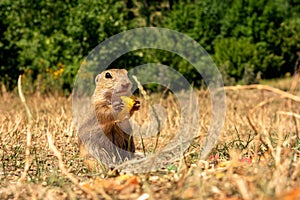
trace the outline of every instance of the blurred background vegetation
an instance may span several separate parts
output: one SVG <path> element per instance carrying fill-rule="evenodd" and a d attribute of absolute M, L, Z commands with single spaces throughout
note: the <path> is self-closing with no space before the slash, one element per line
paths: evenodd
<path fill-rule="evenodd" d="M 13 90 L 16 85 L 18 76 L 23 73 L 23 86 L 27 92 L 39 91 L 43 93 L 57 92 L 68 95 L 72 89 L 74 80 L 81 63 L 91 50 L 101 42 L 113 35 L 133 28 L 150 26 L 170 28 L 188 35 L 201 44 L 212 57 L 222 73 L 226 85 L 255 83 L 259 80 L 281 77 L 293 74 L 297 67 L 295 62 L 299 59 L 300 45 L 300 0 L 230 0 L 226 1 L 214 0 L 125 0 L 121 1 L 113 0 L 61 0 L 57 1 L 43 0 L 38 1 L 26 0 L 0 0 L 0 84 L 8 90 Z M 201 79 L 190 65 L 182 58 L 169 52 L 148 49 L 131 52 L 116 60 L 113 65 L 117 67 L 125 67 L 129 68 L 149 62 L 166 64 L 173 67 L 180 72 L 192 83 L 196 86 L 201 86 Z"/>

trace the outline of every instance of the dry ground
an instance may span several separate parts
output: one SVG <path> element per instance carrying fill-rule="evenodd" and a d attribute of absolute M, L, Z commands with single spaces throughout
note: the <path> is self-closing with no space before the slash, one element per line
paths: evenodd
<path fill-rule="evenodd" d="M 201 131 L 184 158 L 155 172 L 140 174 L 115 175 L 110 172 L 95 173 L 87 170 L 79 156 L 77 139 L 75 130 L 72 126 L 72 99 L 56 96 L 46 96 L 37 94 L 26 96 L 27 104 L 33 115 L 33 120 L 30 124 L 24 107 L 16 94 L 4 92 L 0 98 L 0 155 L 1 159 L 0 172 L 0 199 L 138 199 L 290 199 L 300 199 L 300 111 L 299 90 L 299 82 L 289 93 L 251 88 L 227 88 L 227 106 L 226 121 L 220 137 L 209 158 L 205 160 L 198 160 L 202 140 L 209 127 L 210 117 L 210 101 L 208 93 L 204 91 L 197 91 L 201 107 L 200 120 Z M 162 98 L 156 95 L 156 99 L 167 109 L 168 118 L 164 128 L 161 132 L 159 145 L 163 145 L 174 133 L 179 122 L 176 110 L 176 102 L 172 97 Z M 142 123 L 147 115 L 146 103 L 142 104 L 145 108 L 135 114 L 135 120 Z M 155 138 L 143 141 L 147 151 L 153 151 Z M 138 150 L 143 151 L 141 140 L 136 139 Z M 28 171 L 23 172 L 26 167 L 26 147 L 29 152 L 27 156 Z M 26 144 L 27 136 L 31 136 L 31 144 Z M 52 137 L 50 144 L 56 145 L 49 150 L 49 141 Z M 53 148 L 57 148 L 57 152 L 53 152 Z"/>

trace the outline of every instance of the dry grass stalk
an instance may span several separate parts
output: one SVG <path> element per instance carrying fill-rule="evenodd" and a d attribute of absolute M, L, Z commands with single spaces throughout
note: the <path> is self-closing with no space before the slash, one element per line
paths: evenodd
<path fill-rule="evenodd" d="M 300 115 L 292 112 L 278 111 L 277 114 L 291 116 L 292 117 L 296 117 L 294 118 L 300 119 Z"/>
<path fill-rule="evenodd" d="M 169 166 L 147 174 L 137 174 L 138 184 L 134 189 L 125 187 L 121 194 L 104 189 L 114 199 L 136 199 L 143 194 L 146 198 L 161 199 L 269 199 L 294 199 L 290 197 L 299 197 L 300 173 L 300 141 L 296 134 L 300 132 L 297 114 L 300 114 L 300 107 L 294 101 L 271 92 L 260 93 L 255 90 L 242 89 L 237 92 L 228 90 L 226 102 L 227 111 L 225 124 L 216 146 L 208 159 L 198 162 L 201 145 L 209 129 L 211 108 L 209 97 L 199 90 L 199 103 L 203 109 L 201 110 L 199 123 L 201 128 L 199 136 L 185 155 L 185 164 L 181 166 L 178 160 Z M 34 117 L 34 126 L 28 127 L 28 120 L 22 120 L 27 117 L 26 112 L 19 112 L 24 106 L 13 93 L 5 93 L 1 96 L 0 113 L 0 153 L 2 164 L 0 168 L 0 199 L 68 199 L 80 199 L 93 198 L 80 187 L 86 187 L 91 190 L 95 187 L 88 187 L 88 183 L 94 182 L 95 175 L 84 166 L 78 154 L 79 150 L 76 137 L 70 133 L 72 117 L 70 100 L 64 97 L 35 95 L 26 97 L 27 103 Z M 180 124 L 178 109 L 175 98 L 162 98 L 157 95 L 150 98 L 155 102 L 158 96 L 161 103 L 167 110 L 167 117 L 159 139 L 158 149 L 171 140 Z M 32 160 L 30 169 L 27 173 L 28 180 L 22 184 L 16 184 L 24 168 L 27 135 L 27 131 L 31 131 L 31 156 Z M 52 140 L 59 153 L 58 162 L 49 149 L 46 135 L 54 132 Z M 146 117 L 151 107 L 141 110 L 134 115 L 134 119 L 138 122 L 148 122 Z M 144 138 L 146 151 L 152 151 L 157 136 L 153 133 L 152 138 Z M 252 129 L 246 116 L 252 110 L 254 110 L 250 116 L 258 135 Z M 97 188 L 95 198 L 105 198 Z M 137 140 L 137 148 L 140 152 L 142 148 L 141 143 Z M 101 173 L 96 175 L 104 178 L 106 174 Z M 114 182 L 117 178 L 109 177 L 110 181 Z M 298 87 L 293 95 L 299 95 Z M 263 142 L 255 139 L 263 137 Z M 71 174 L 71 180 L 66 174 Z M 259 152 L 253 150 L 259 148 Z"/>
<path fill-rule="evenodd" d="M 25 166 L 20 178 L 18 181 L 19 184 L 23 183 L 25 181 L 27 174 L 28 171 L 30 167 L 31 161 L 30 151 L 31 147 L 31 131 L 32 119 L 32 115 L 27 104 L 24 96 L 22 90 L 21 82 L 21 78 L 22 76 L 20 74 L 18 81 L 18 90 L 20 99 L 26 110 L 27 115 L 29 120 L 29 127 L 27 127 L 26 136 L 27 134 L 26 141 L 25 162 Z"/>
<path fill-rule="evenodd" d="M 298 69 L 296 74 L 293 76 L 292 83 L 289 90 L 292 94 L 294 92 L 297 86 L 298 81 L 299 83 L 300 73 L 300 69 Z"/>
<path fill-rule="evenodd" d="M 144 98 L 147 103 L 150 103 L 151 108 L 153 112 L 153 113 L 158 125 L 157 128 L 156 140 L 155 143 L 154 150 L 156 150 L 158 146 L 158 143 L 161 131 L 160 132 L 161 127 L 161 123 L 156 110 L 152 104 L 150 97 L 144 89 L 140 82 L 138 81 L 137 77 L 133 75 L 132 78 L 134 79 L 137 84 L 140 91 Z M 142 138 L 142 142 L 143 144 L 143 140 Z M 145 150 L 144 151 L 145 153 Z"/>
<path fill-rule="evenodd" d="M 252 85 L 247 85 L 227 86 L 223 88 L 226 90 L 238 90 L 251 89 L 266 90 L 277 94 L 283 97 L 283 98 L 287 98 L 297 102 L 300 102 L 300 97 L 287 92 L 281 90 L 267 85 L 254 84 Z"/>
<path fill-rule="evenodd" d="M 254 123 L 251 118 L 251 116 L 254 112 L 254 111 L 263 106 L 274 101 L 274 100 L 278 98 L 276 97 L 272 97 L 274 98 L 271 98 L 261 102 L 254 107 L 248 111 L 246 117 L 249 124 L 254 131 L 256 135 L 256 136 L 260 136 L 258 138 L 258 140 L 256 140 L 256 147 L 255 151 L 257 154 L 259 150 L 258 147 L 259 146 L 258 143 L 260 142 L 264 144 L 266 146 L 268 146 L 264 140 L 262 134 L 259 134 L 259 133 Z"/>
<path fill-rule="evenodd" d="M 26 142 L 25 159 L 25 166 L 20 178 L 18 181 L 19 185 L 20 184 L 24 183 L 25 180 L 29 169 L 31 164 L 31 157 L 30 153 L 31 145 L 31 129 L 32 128 L 28 127 L 26 132 L 27 132 Z"/>
<path fill-rule="evenodd" d="M 98 198 L 96 193 L 88 188 L 81 185 L 77 179 L 70 173 L 68 171 L 65 166 L 63 162 L 63 159 L 60 152 L 58 150 L 54 144 L 53 141 L 51 133 L 47 130 L 47 138 L 48 140 L 49 148 L 54 154 L 57 158 L 59 163 L 59 167 L 62 173 L 63 174 L 74 184 L 83 191 L 87 194 L 91 196 L 93 200 L 97 200 Z M 110 198 L 105 192 L 103 188 L 99 188 L 99 190 L 101 194 L 105 199 L 110 200 L 111 200 L 111 196 Z"/>
<path fill-rule="evenodd" d="M 280 98 L 286 98 L 296 102 L 300 102 L 300 97 L 273 87 L 265 85 L 253 84 L 255 85 L 250 85 L 240 86 L 242 85 L 234 86 L 228 86 L 223 88 L 226 90 L 238 90 L 251 89 L 266 90 L 277 94 L 280 95 Z M 249 124 L 256 134 L 257 135 L 259 135 L 259 138 L 260 142 L 264 143 L 266 147 L 266 143 L 263 139 L 261 134 L 259 134 L 257 129 L 251 118 L 251 116 L 254 112 L 254 111 L 263 106 L 274 101 L 274 100 L 278 98 L 279 97 L 274 97 L 272 98 L 271 98 L 261 102 L 254 107 L 250 110 L 248 112 L 246 116 L 249 123 Z M 293 89 L 294 90 L 296 86 L 294 86 Z M 297 116 L 297 114 L 294 114 L 294 116 Z M 268 146 L 270 147 L 270 143 Z M 257 149 L 256 152 L 258 151 Z"/>
<path fill-rule="evenodd" d="M 18 79 L 18 90 L 19 96 L 21 100 L 21 101 L 24 106 L 25 107 L 29 122 L 32 123 L 32 115 L 28 106 L 26 102 L 26 100 L 22 91 L 22 86 L 21 82 L 22 76 L 20 75 Z"/>
<path fill-rule="evenodd" d="M 234 181 L 235 181 L 238 188 L 243 198 L 243 199 L 248 200 L 249 200 L 253 199 L 252 195 L 249 192 L 249 188 L 247 186 L 246 180 L 242 179 L 241 177 L 236 174 L 234 174 L 233 177 Z"/>

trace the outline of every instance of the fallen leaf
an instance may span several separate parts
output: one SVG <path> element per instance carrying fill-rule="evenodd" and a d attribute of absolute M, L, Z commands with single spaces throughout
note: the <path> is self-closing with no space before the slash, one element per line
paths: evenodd
<path fill-rule="evenodd" d="M 298 189 L 295 189 L 285 194 L 284 194 L 277 198 L 279 200 L 279 199 L 282 200 L 296 200 L 300 199 L 300 188 L 296 188 Z"/>

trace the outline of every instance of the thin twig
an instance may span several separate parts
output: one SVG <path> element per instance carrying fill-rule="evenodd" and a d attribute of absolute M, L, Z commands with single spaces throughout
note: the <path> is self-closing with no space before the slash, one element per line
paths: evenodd
<path fill-rule="evenodd" d="M 285 98 L 287 98 L 297 102 L 300 102 L 300 97 L 284 91 L 277 88 L 271 87 L 271 86 L 256 84 L 252 84 L 254 85 L 245 85 L 229 86 L 224 87 L 225 90 L 236 90 L 251 89 L 266 90 L 277 94 Z"/>
<path fill-rule="evenodd" d="M 247 200 L 249 199 L 253 199 L 252 195 L 249 192 L 249 188 L 246 181 L 236 174 L 234 174 L 233 177 L 233 179 L 236 183 L 237 187 L 240 192 L 241 196 L 242 194 L 243 199 Z"/>
<path fill-rule="evenodd" d="M 291 93 L 294 92 L 297 86 L 298 81 L 299 81 L 300 76 L 299 72 L 300 73 L 299 71 L 298 73 L 296 73 L 293 77 L 290 89 L 289 90 Z"/>
<path fill-rule="evenodd" d="M 156 140 L 154 148 L 155 152 L 158 146 L 158 143 L 160 135 L 161 131 L 160 133 L 161 125 L 161 124 L 157 113 L 154 107 L 151 105 L 152 110 L 154 114 L 154 116 L 158 124 L 157 131 L 158 131 L 156 135 Z"/>
<path fill-rule="evenodd" d="M 227 86 L 223 88 L 226 90 L 236 90 L 251 89 L 266 90 L 277 94 L 280 95 L 280 98 L 285 98 L 290 99 L 296 102 L 300 102 L 300 97 L 292 94 L 270 86 L 257 84 L 252 84 L 254 85 L 247 85 L 243 86 L 239 85 L 235 86 Z M 258 134 L 258 132 L 254 124 L 251 119 L 250 115 L 257 109 L 273 101 L 273 100 L 277 98 L 275 97 L 262 102 L 261 102 L 249 111 L 246 116 L 249 123 L 251 127 L 254 131 L 257 136 Z M 266 141 L 265 143 L 260 135 L 260 141 L 264 144 L 266 144 Z"/>
<path fill-rule="evenodd" d="M 21 76 L 20 74 L 18 81 L 18 91 L 20 99 L 26 110 L 29 122 L 29 127 L 27 127 L 26 138 L 26 142 L 25 159 L 25 163 L 24 170 L 21 175 L 21 176 L 18 181 L 19 184 L 23 183 L 25 180 L 31 164 L 31 158 L 30 154 L 31 144 L 31 131 L 32 119 L 32 115 L 27 104 L 24 96 L 22 91 L 21 82 Z"/>
<path fill-rule="evenodd" d="M 272 97 L 274 98 L 271 98 L 261 102 L 255 106 L 255 107 L 248 111 L 246 117 L 250 125 L 254 131 L 257 136 L 258 134 L 258 132 L 254 125 L 254 123 L 252 121 L 250 116 L 254 113 L 255 110 L 265 105 L 274 101 L 277 97 Z"/>
<path fill-rule="evenodd" d="M 24 183 L 25 180 L 31 164 L 31 157 L 30 153 L 31 145 L 31 126 L 27 128 L 26 146 L 25 155 L 25 164 L 24 169 L 21 175 L 21 176 L 18 181 L 19 184 Z"/>
<path fill-rule="evenodd" d="M 62 173 L 63 174 L 74 184 L 83 191 L 87 194 L 91 196 L 93 200 L 99 199 L 98 198 L 96 192 L 93 191 L 88 188 L 81 185 L 80 186 L 79 180 L 75 178 L 72 174 L 68 172 L 63 162 L 63 160 L 61 154 L 56 147 L 53 142 L 52 136 L 50 132 L 47 129 L 47 136 L 49 148 L 54 154 L 57 158 L 59 163 L 59 167 Z M 107 194 L 106 193 L 103 188 L 99 188 L 100 194 L 106 199 L 112 200 L 111 199 L 111 197 Z"/>
<path fill-rule="evenodd" d="M 133 75 L 132 77 L 135 81 L 136 82 L 141 93 L 146 101 L 149 101 L 150 99 L 150 98 L 147 94 L 145 90 L 143 88 L 139 81 L 138 81 L 136 76 Z M 146 151 L 144 143 L 143 137 L 140 131 L 140 127 L 139 130 L 139 132 L 141 140 L 143 151 L 145 156 L 146 152 Z"/>
<path fill-rule="evenodd" d="M 132 77 L 135 81 L 136 82 L 141 93 L 146 101 L 149 102 L 155 118 L 158 124 L 156 138 L 155 146 L 154 147 L 155 152 L 157 148 L 160 135 L 161 123 L 157 112 L 156 111 L 156 110 L 152 104 L 150 100 L 150 98 L 146 91 L 144 89 L 140 82 L 138 81 L 137 77 L 133 75 Z"/>
<path fill-rule="evenodd" d="M 20 97 L 22 104 L 23 102 L 24 107 L 25 107 L 29 122 L 32 123 L 32 115 L 28 106 L 25 99 L 23 92 L 22 93 L 21 78 L 22 76 L 20 75 L 18 79 L 18 89 L 19 97 Z"/>
<path fill-rule="evenodd" d="M 292 112 L 279 111 L 275 113 L 278 113 L 276 114 L 291 116 L 293 119 L 295 125 L 295 129 L 296 135 L 299 139 L 300 137 L 299 132 L 297 124 L 297 120 L 295 119 L 300 119 L 300 115 Z"/>
<path fill-rule="evenodd" d="M 300 115 L 292 112 L 279 111 L 275 112 L 278 114 L 290 116 L 294 117 L 298 119 L 300 119 Z"/>

